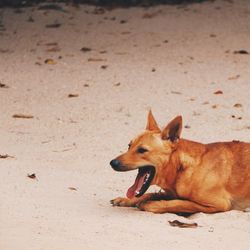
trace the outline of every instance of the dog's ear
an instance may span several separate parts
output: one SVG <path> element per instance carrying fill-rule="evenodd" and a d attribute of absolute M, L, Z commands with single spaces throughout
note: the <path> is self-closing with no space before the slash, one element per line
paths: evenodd
<path fill-rule="evenodd" d="M 177 116 L 166 126 L 162 132 L 162 139 L 165 140 L 171 140 L 169 141 L 173 142 L 177 141 L 180 137 L 181 132 L 182 128 L 182 118 L 181 116 Z"/>
<path fill-rule="evenodd" d="M 149 110 L 147 123 L 146 130 L 152 131 L 156 131 L 160 132 L 161 131 L 157 124 L 157 123 L 153 115 L 151 110 Z"/>

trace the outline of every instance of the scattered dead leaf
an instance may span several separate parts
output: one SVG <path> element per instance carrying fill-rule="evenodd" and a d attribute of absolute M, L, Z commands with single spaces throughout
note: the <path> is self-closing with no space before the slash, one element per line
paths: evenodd
<path fill-rule="evenodd" d="M 249 54 L 249 52 L 245 50 L 238 50 L 234 51 L 234 54 Z"/>
<path fill-rule="evenodd" d="M 30 174 L 27 174 L 27 177 L 32 179 L 36 179 L 36 174 L 34 173 Z"/>
<path fill-rule="evenodd" d="M 235 106 L 233 107 L 239 108 L 243 107 L 243 105 L 239 103 L 237 103 L 233 105 Z"/>
<path fill-rule="evenodd" d="M 210 34 L 210 37 L 213 38 L 218 37 L 214 34 Z"/>
<path fill-rule="evenodd" d="M 228 80 L 235 80 L 239 78 L 241 76 L 239 74 L 234 76 L 228 77 Z"/>
<path fill-rule="evenodd" d="M 44 63 L 50 65 L 54 65 L 58 63 L 54 60 L 49 58 L 50 59 L 46 59 L 44 62 Z"/>
<path fill-rule="evenodd" d="M 7 53 L 12 52 L 8 49 L 4 49 L 0 48 L 0 53 Z"/>
<path fill-rule="evenodd" d="M 150 19 L 157 16 L 158 15 L 163 11 L 161 10 L 159 10 L 151 13 L 147 13 L 143 14 L 142 18 L 145 19 Z"/>
<path fill-rule="evenodd" d="M 121 19 L 120 24 L 124 24 L 127 23 L 127 20 L 122 20 Z"/>
<path fill-rule="evenodd" d="M 27 22 L 34 22 L 34 20 L 32 16 L 29 16 L 29 19 L 28 17 Z"/>
<path fill-rule="evenodd" d="M 213 110 L 214 109 L 218 108 L 218 105 L 212 105 Z"/>
<path fill-rule="evenodd" d="M 15 114 L 11 117 L 16 118 L 28 119 L 32 119 L 35 117 L 33 115 L 21 114 Z"/>
<path fill-rule="evenodd" d="M 91 85 L 87 84 L 82 85 L 85 87 L 89 87 Z"/>
<path fill-rule="evenodd" d="M 187 223 L 181 222 L 177 220 L 173 220 L 175 221 L 168 221 L 170 225 L 174 227 L 187 228 L 194 228 L 198 227 L 198 224 L 196 223 Z"/>
<path fill-rule="evenodd" d="M 108 52 L 104 50 L 103 50 L 98 53 L 102 54 L 106 54 Z"/>
<path fill-rule="evenodd" d="M 58 52 L 62 50 L 58 47 L 56 46 L 51 48 L 50 48 L 45 51 L 49 52 Z"/>
<path fill-rule="evenodd" d="M 107 69 L 108 65 L 103 65 L 102 64 L 101 69 Z"/>
<path fill-rule="evenodd" d="M 98 58 L 89 58 L 88 61 L 91 62 L 99 62 L 108 61 L 106 59 Z"/>
<path fill-rule="evenodd" d="M 80 50 L 83 52 L 89 52 L 93 49 L 86 47 L 82 47 Z"/>
<path fill-rule="evenodd" d="M 49 46 L 58 46 L 58 43 L 56 42 L 49 42 L 51 43 L 47 43 L 44 45 Z"/>
<path fill-rule="evenodd" d="M 78 97 L 80 95 L 78 94 L 70 94 L 69 93 L 68 98 Z"/>
<path fill-rule="evenodd" d="M 120 33 L 123 35 L 131 34 L 131 32 L 129 31 L 124 31 Z"/>
<path fill-rule="evenodd" d="M 185 125 L 184 128 L 189 129 L 192 127 L 189 125 Z"/>
<path fill-rule="evenodd" d="M 153 68 L 152 67 L 151 72 L 155 72 L 156 70 L 157 69 Z"/>
<path fill-rule="evenodd" d="M 7 154 L 2 155 L 1 153 L 0 155 L 0 159 L 13 158 L 15 157 L 13 156 L 11 156 Z"/>
<path fill-rule="evenodd" d="M 53 23 L 55 24 L 48 24 L 44 27 L 49 28 L 58 28 L 63 24 L 57 23 Z"/>
<path fill-rule="evenodd" d="M 181 95 L 182 93 L 178 91 L 171 91 L 172 95 L 173 94 Z"/>
<path fill-rule="evenodd" d="M 77 188 L 73 187 L 68 187 L 68 189 L 73 191 L 77 191 Z"/>
<path fill-rule="evenodd" d="M 117 87 L 121 85 L 121 83 L 119 82 L 117 83 L 116 83 L 113 85 Z"/>
<path fill-rule="evenodd" d="M 214 94 L 217 95 L 223 94 L 223 91 L 219 90 L 217 91 L 215 91 Z"/>
<path fill-rule="evenodd" d="M 0 88 L 9 88 L 9 86 L 7 86 L 7 85 L 0 82 Z"/>

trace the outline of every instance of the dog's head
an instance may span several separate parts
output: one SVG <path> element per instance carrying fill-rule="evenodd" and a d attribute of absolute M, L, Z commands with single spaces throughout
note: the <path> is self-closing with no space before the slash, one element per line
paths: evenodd
<path fill-rule="evenodd" d="M 111 161 L 110 164 L 114 170 L 119 171 L 128 171 L 138 169 L 138 173 L 134 184 L 128 189 L 127 194 L 128 198 L 139 197 L 146 192 L 150 185 L 154 184 L 158 184 L 157 182 L 158 177 L 167 166 L 170 159 L 172 153 L 177 147 L 180 135 L 182 128 L 182 117 L 178 116 L 175 118 L 162 130 L 159 128 L 155 120 L 151 111 L 149 111 L 147 124 L 145 132 L 144 132 L 138 136 L 129 143 L 129 147 L 127 152 L 119 156 Z"/>

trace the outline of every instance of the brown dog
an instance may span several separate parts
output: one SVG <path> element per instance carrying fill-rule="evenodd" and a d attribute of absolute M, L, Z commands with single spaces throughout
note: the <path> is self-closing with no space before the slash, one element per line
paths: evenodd
<path fill-rule="evenodd" d="M 176 213 L 190 213 L 203 212 L 207 213 L 222 212 L 234 209 L 243 210 L 250 207 L 250 143 L 239 142 L 235 141 L 231 142 L 220 142 L 208 144 L 203 144 L 179 138 L 182 128 L 182 116 L 174 118 L 161 132 L 150 110 L 148 117 L 146 131 L 130 142 L 128 151 L 110 162 L 113 169 L 119 171 L 139 170 L 135 182 L 127 191 L 127 198 L 116 198 L 110 202 L 116 206 L 137 206 L 139 209 L 156 213 L 163 213 L 167 212 Z M 144 194 L 151 185 L 157 185 L 165 192 Z"/>

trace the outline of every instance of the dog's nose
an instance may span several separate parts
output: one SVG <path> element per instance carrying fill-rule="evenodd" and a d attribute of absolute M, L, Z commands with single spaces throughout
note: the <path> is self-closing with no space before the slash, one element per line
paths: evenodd
<path fill-rule="evenodd" d="M 121 164 L 119 160 L 115 159 L 114 159 L 110 162 L 110 166 L 111 165 L 113 169 L 117 170 L 117 168 L 119 168 Z"/>

